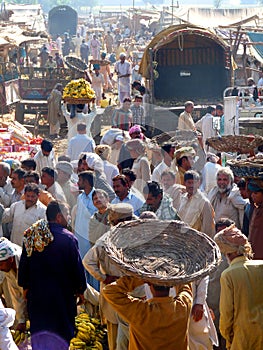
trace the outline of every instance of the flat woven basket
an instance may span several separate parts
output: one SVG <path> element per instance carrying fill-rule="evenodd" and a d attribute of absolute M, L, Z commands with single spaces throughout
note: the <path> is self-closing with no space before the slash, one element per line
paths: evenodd
<path fill-rule="evenodd" d="M 83 72 L 88 68 L 87 64 L 80 59 L 76 57 L 72 56 L 66 56 L 64 59 L 66 64 L 69 68 L 79 72 L 85 73 Z"/>
<path fill-rule="evenodd" d="M 146 281 L 157 285 L 170 286 L 182 283 L 186 283 L 203 277 L 214 271 L 221 260 L 220 250 L 214 241 L 206 235 L 191 228 L 181 221 L 137 220 L 120 224 L 112 229 L 104 248 L 112 262 L 126 275 L 139 277 Z"/>
<path fill-rule="evenodd" d="M 91 102 L 92 100 L 88 98 L 77 98 L 69 97 L 65 97 L 64 100 L 66 102 L 69 104 L 76 104 L 74 105 L 81 104 L 86 104 Z"/>
<path fill-rule="evenodd" d="M 206 144 L 211 147 L 220 152 L 231 152 L 248 153 L 252 151 L 259 146 L 263 144 L 263 137 L 258 135 L 227 135 L 223 136 L 220 136 L 208 138 L 206 141 Z"/>
<path fill-rule="evenodd" d="M 187 146 L 193 143 L 193 142 L 197 142 L 197 135 L 195 132 L 187 130 L 177 130 L 175 131 L 171 131 L 160 134 L 152 138 L 152 141 L 158 144 L 159 145 L 161 145 L 166 142 L 170 142 L 178 144 L 180 146 Z"/>
<path fill-rule="evenodd" d="M 256 178 L 260 176 L 261 176 L 263 169 L 263 158 L 252 157 L 244 160 L 243 159 L 239 160 L 228 160 L 226 164 L 230 167 L 233 172 L 235 176 L 247 178 Z"/>

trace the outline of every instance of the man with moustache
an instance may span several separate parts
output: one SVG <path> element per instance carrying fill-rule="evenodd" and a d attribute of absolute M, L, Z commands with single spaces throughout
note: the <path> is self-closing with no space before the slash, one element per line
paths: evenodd
<path fill-rule="evenodd" d="M 128 203 L 129 204 L 133 207 L 135 215 L 139 216 L 141 207 L 143 206 L 144 202 L 141 198 L 137 197 L 134 193 L 130 192 L 129 184 L 127 179 L 125 175 L 117 175 L 112 179 L 113 183 L 113 188 L 115 193 L 117 197 L 113 199 L 112 204 L 124 203 Z"/>
<path fill-rule="evenodd" d="M 23 232 L 35 222 L 46 217 L 46 207 L 38 200 L 39 196 L 39 187 L 35 184 L 32 183 L 25 186 L 24 200 L 19 201 L 12 204 L 10 208 L 5 209 L 1 204 L 0 209 L 2 223 L 6 223 L 13 222 L 10 240 L 17 245 L 22 246 L 23 240 Z"/>
<path fill-rule="evenodd" d="M 233 220 L 238 228 L 242 227 L 244 212 L 245 205 L 247 204 L 247 201 L 243 199 L 236 184 L 234 182 L 234 175 L 230 168 L 224 167 L 218 171 L 216 176 L 217 180 L 217 186 L 210 190 L 208 194 L 208 198 L 213 206 L 215 213 L 215 221 L 216 221 L 223 217 L 228 218 Z"/>

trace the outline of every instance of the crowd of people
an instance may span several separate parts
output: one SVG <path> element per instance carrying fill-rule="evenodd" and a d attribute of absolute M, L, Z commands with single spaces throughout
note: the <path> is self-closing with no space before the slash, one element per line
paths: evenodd
<path fill-rule="evenodd" d="M 91 122 L 96 114 L 96 105 L 90 114 L 82 111 L 88 106 L 79 106 L 73 118 L 64 103 L 59 110 L 50 108 L 50 124 L 55 114 L 65 118 L 69 124 L 67 149 L 60 155 L 55 154 L 52 142 L 45 138 L 37 155 L 20 161 L 0 162 L 0 215 L 2 235 L 0 242 L 1 293 L 5 306 L 16 310 L 15 328 L 24 331 L 29 317 L 33 349 L 46 349 L 47 337 L 55 336 L 55 349 L 68 349 L 70 340 L 74 335 L 74 317 L 77 311 L 77 305 L 84 302 L 84 292 L 89 288 L 100 293 L 99 303 L 103 321 L 107 324 L 109 350 L 176 348 L 193 350 L 206 349 L 262 349 L 262 295 L 260 291 L 263 262 L 263 244 L 261 231 L 263 194 L 263 176 L 256 179 L 249 180 L 237 178 L 230 168 L 220 165 L 220 156 L 205 144 L 205 139 L 221 131 L 215 128 L 213 117 L 222 118 L 224 106 L 208 107 L 206 115 L 195 124 L 192 117 L 194 103 L 190 101 L 185 102 L 185 110 L 178 118 L 178 131 L 194 133 L 196 139 L 186 146 L 181 146 L 171 140 L 153 148 L 151 140 L 145 134 L 147 122 L 143 116 L 140 96 L 130 109 L 130 99 L 123 93 L 122 107 L 113 113 L 112 126 L 103 136 L 100 143 L 96 145 L 90 132 Z M 111 228 L 121 222 L 140 219 L 153 220 L 180 220 L 191 227 L 206 234 L 217 242 L 224 256 L 222 262 L 213 274 L 189 284 L 183 284 L 173 289 L 144 284 L 143 280 L 124 276 L 107 256 L 104 247 Z M 54 124 L 50 130 L 51 136 L 59 131 Z M 62 91 L 58 85 L 54 99 Z M 257 151 L 259 158 L 262 150 Z"/>

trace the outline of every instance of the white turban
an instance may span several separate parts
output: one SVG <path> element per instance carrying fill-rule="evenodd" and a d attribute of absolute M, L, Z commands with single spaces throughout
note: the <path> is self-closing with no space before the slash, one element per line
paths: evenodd
<path fill-rule="evenodd" d="M 2 261 L 6 260 L 10 257 L 13 257 L 15 254 L 15 249 L 13 244 L 7 238 L 3 237 L 1 237 L 0 240 L 0 261 Z"/>
<path fill-rule="evenodd" d="M 88 152 L 87 153 L 84 153 L 85 155 L 86 154 L 86 161 L 89 168 L 95 171 L 97 171 L 104 175 L 104 164 L 102 160 L 97 154 Z M 83 155 L 83 152 L 80 156 L 80 159 L 82 155 Z"/>

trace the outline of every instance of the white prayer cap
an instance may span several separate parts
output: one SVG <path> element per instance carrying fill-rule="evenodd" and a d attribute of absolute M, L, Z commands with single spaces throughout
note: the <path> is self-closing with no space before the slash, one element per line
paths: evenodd
<path fill-rule="evenodd" d="M 126 53 L 125 52 L 121 52 L 119 56 L 120 58 L 125 57 L 126 57 Z"/>
<path fill-rule="evenodd" d="M 8 240 L 7 238 L 3 237 L 1 237 L 0 240 L 0 261 L 2 261 L 6 260 L 10 257 L 13 257 L 15 254 L 15 249 L 13 243 Z"/>
<path fill-rule="evenodd" d="M 59 161 L 56 165 L 56 170 L 60 170 L 70 175 L 74 174 L 73 173 L 73 168 L 72 164 L 66 161 Z"/>

